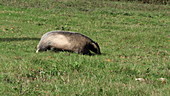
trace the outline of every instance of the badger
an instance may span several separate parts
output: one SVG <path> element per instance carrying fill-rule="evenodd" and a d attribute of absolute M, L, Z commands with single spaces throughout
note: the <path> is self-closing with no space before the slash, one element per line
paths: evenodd
<path fill-rule="evenodd" d="M 97 54 L 101 54 L 100 49 L 98 43 L 97 43 L 88 37 L 82 34 L 75 32 L 59 31 L 51 31 L 46 33 L 42 36 L 40 41 L 38 45 L 37 44 L 37 48 L 36 53 L 43 51 L 52 50 L 56 52 L 61 51 L 65 51 L 74 52 L 79 54 L 88 55 L 92 55 L 91 51 Z"/>

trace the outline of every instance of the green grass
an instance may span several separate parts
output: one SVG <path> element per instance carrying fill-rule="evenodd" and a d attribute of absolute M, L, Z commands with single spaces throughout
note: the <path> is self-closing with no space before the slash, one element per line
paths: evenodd
<path fill-rule="evenodd" d="M 0 0 L 0 96 L 16 96 L 20 95 L 29 96 L 38 96 L 36 95 L 45 96 L 64 96 L 62 95 L 70 96 L 92 96 L 96 95 L 103 96 L 145 96 L 168 96 L 170 93 L 170 58 L 169 54 L 170 32 L 170 6 L 166 5 L 153 5 L 136 3 L 116 2 L 105 0 L 99 0 L 95 2 L 95 0 L 60 0 L 56 1 L 50 0 L 16 0 L 10 1 Z M 88 56 L 72 53 L 64 52 L 56 53 L 49 51 L 36 54 L 36 47 L 41 36 L 45 33 L 54 30 L 61 30 L 79 32 L 88 36 L 100 44 L 102 55 Z M 144 82 L 135 81 L 135 78 L 143 78 L 147 80 Z M 167 82 L 163 83 L 156 79 L 161 78 L 166 78 Z"/>

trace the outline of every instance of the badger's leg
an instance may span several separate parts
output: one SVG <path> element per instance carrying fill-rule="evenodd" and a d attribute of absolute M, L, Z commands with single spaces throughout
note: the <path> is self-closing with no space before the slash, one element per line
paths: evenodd
<path fill-rule="evenodd" d="M 54 47 L 50 47 L 50 50 L 56 52 L 62 51 L 64 50 L 60 49 Z"/>
<path fill-rule="evenodd" d="M 88 47 L 90 47 L 86 45 L 86 46 L 79 50 L 79 53 L 85 55 L 92 55 Z"/>
<path fill-rule="evenodd" d="M 91 52 L 87 49 L 83 51 L 82 54 L 85 55 L 92 55 Z"/>

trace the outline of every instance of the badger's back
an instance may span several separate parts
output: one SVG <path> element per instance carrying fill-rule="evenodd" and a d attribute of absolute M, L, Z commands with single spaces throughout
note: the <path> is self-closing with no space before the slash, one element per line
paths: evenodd
<path fill-rule="evenodd" d="M 48 32 L 41 37 L 41 40 L 46 40 L 48 38 L 52 38 L 50 39 L 57 38 L 61 38 L 59 39 L 64 38 L 66 38 L 70 41 L 78 41 L 76 40 L 81 41 L 79 40 L 83 41 L 86 40 L 87 41 L 88 39 L 89 42 L 93 41 L 93 40 L 86 36 L 82 34 L 74 32 L 58 31 L 50 31 L 52 32 Z"/>

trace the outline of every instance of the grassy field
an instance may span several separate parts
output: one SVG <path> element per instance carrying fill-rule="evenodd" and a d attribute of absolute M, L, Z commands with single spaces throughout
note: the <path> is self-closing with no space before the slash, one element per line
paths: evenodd
<path fill-rule="evenodd" d="M 20 95 L 29 96 L 99 96 L 166 96 L 170 95 L 170 53 L 169 55 L 170 47 L 170 5 L 154 5 L 135 3 L 115 2 L 107 0 L 55 0 L 0 0 L 0 96 L 16 96 Z M 101 49 L 102 55 L 88 56 L 74 53 L 62 52 L 57 53 L 49 51 L 36 54 L 36 47 L 41 36 L 45 33 L 53 30 L 61 30 L 79 32 L 88 36 L 99 43 Z M 142 78 L 146 81 L 136 81 L 135 78 Z M 167 81 L 160 81 L 159 78 L 165 78 Z"/>

